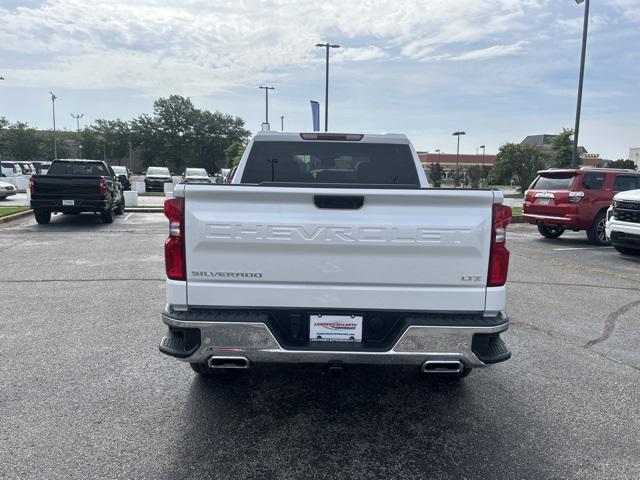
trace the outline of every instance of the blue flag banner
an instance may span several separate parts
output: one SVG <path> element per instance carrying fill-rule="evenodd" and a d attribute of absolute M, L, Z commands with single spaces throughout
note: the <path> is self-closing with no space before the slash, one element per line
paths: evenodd
<path fill-rule="evenodd" d="M 313 127 L 313 131 L 319 131 L 320 129 L 320 107 L 318 102 L 316 101 L 310 101 L 311 105 L 312 119 Z"/>

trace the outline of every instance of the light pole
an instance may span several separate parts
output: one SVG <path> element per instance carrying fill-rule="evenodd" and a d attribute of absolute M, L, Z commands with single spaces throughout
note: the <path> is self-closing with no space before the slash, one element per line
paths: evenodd
<path fill-rule="evenodd" d="M 328 43 L 320 43 L 316 44 L 316 47 L 321 47 L 326 49 L 326 58 L 325 81 L 325 132 L 329 131 L 328 130 L 328 107 L 329 75 L 329 48 L 340 48 L 340 45 L 332 44 Z"/>
<path fill-rule="evenodd" d="M 482 145 L 478 148 L 481 148 L 483 150 L 482 159 L 482 165 L 484 168 L 485 162 L 485 156 L 486 150 L 485 145 Z"/>
<path fill-rule="evenodd" d="M 281 121 L 281 131 L 284 131 L 284 120 L 285 116 L 282 116 L 280 117 Z"/>
<path fill-rule="evenodd" d="M 131 132 L 131 128 L 130 124 L 128 129 L 129 137 L 128 145 L 129 155 L 129 164 L 128 166 L 131 171 L 132 167 L 132 141 Z"/>
<path fill-rule="evenodd" d="M 52 106 L 53 128 L 54 150 L 54 160 L 57 159 L 57 148 L 56 127 L 55 105 L 55 101 L 58 97 L 50 91 L 51 98 L 52 102 Z"/>
<path fill-rule="evenodd" d="M 71 113 L 70 116 L 75 119 L 76 119 L 77 124 L 78 142 L 78 157 L 82 159 L 81 148 L 80 139 L 80 135 L 79 118 L 83 118 L 84 114 L 77 114 L 75 115 Z"/>
<path fill-rule="evenodd" d="M 456 183 L 459 182 L 459 158 L 460 140 L 460 136 L 465 135 L 466 135 L 466 132 L 462 131 L 458 131 L 453 133 L 453 136 L 457 136 L 457 144 L 456 165 Z"/>
<path fill-rule="evenodd" d="M 589 14 L 590 0 L 575 0 L 577 4 L 585 3 L 584 12 L 584 19 L 582 39 L 581 58 L 579 80 L 577 101 L 575 125 L 572 154 L 572 167 L 577 168 L 578 154 L 579 131 L 580 125 L 581 109 L 583 89 L 586 52 Z"/>
<path fill-rule="evenodd" d="M 265 122 L 268 126 L 269 123 L 268 116 L 268 94 L 269 90 L 275 90 L 275 88 L 270 86 L 262 85 L 258 87 L 265 90 Z"/>

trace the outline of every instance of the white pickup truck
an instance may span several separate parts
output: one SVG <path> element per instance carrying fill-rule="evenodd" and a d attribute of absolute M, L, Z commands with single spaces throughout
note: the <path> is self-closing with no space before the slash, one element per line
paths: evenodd
<path fill-rule="evenodd" d="M 348 364 L 383 364 L 414 365 L 426 373 L 461 379 L 473 369 L 506 360 L 512 355 L 500 336 L 508 327 L 505 285 L 510 255 L 504 243 L 511 212 L 499 191 L 431 188 L 416 153 L 405 135 L 259 132 L 246 149 L 231 184 L 179 184 L 164 206 L 170 225 L 166 246 L 166 304 L 162 317 L 169 330 L 160 343 L 160 351 L 189 363 L 198 374 L 214 374 L 223 369 L 246 368 L 261 362 L 315 363 L 338 370 Z"/>
<path fill-rule="evenodd" d="M 618 252 L 629 255 L 640 255 L 640 190 L 630 190 L 616 194 L 613 200 L 612 204 L 607 213 L 607 220 L 605 232 L 611 243 Z"/>

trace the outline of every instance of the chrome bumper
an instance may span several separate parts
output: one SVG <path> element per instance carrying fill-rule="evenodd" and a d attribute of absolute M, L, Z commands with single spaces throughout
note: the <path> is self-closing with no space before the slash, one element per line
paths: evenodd
<path fill-rule="evenodd" d="M 508 330 L 508 320 L 499 325 L 489 327 L 475 326 L 471 327 L 459 326 L 409 326 L 389 351 L 344 351 L 298 350 L 284 349 L 278 342 L 265 323 L 251 322 L 207 322 L 178 320 L 163 314 L 163 321 L 168 326 L 182 328 L 198 328 L 201 333 L 201 343 L 197 350 L 189 356 L 178 359 L 193 363 L 204 363 L 211 357 L 245 357 L 249 362 L 298 363 L 337 363 L 350 364 L 421 365 L 427 360 L 459 360 L 467 367 L 473 368 L 488 366 L 472 351 L 472 342 L 474 334 L 496 334 Z"/>

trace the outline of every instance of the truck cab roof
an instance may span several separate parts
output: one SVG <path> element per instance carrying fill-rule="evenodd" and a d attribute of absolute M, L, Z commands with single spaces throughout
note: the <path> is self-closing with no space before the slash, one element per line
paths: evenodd
<path fill-rule="evenodd" d="M 323 140 L 365 143 L 410 144 L 409 140 L 407 136 L 403 134 L 387 133 L 377 134 L 345 132 L 291 132 L 269 131 L 260 131 L 254 137 L 254 141 L 321 141 Z"/>

